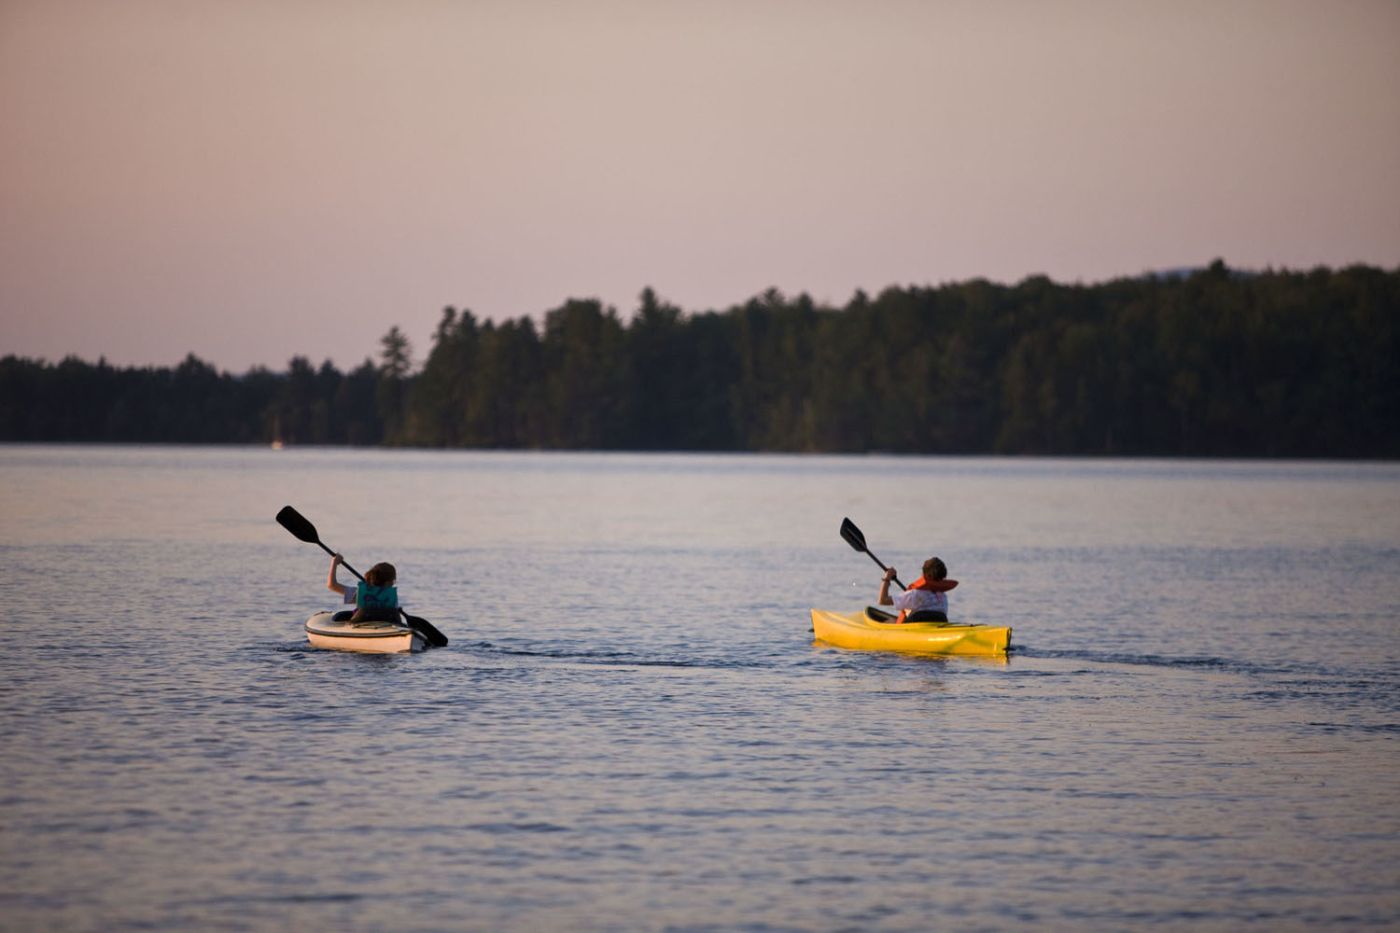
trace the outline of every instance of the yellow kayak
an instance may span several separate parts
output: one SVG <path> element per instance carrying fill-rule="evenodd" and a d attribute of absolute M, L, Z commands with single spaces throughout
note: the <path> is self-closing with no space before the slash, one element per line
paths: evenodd
<path fill-rule="evenodd" d="M 868 610 L 843 614 L 812 608 L 811 613 L 813 629 L 817 638 L 831 645 L 850 649 L 883 650 L 948 655 L 1004 655 L 1008 650 L 1011 632 L 1010 627 L 989 627 L 984 625 L 936 622 L 895 624 L 891 621 L 877 621 Z"/>

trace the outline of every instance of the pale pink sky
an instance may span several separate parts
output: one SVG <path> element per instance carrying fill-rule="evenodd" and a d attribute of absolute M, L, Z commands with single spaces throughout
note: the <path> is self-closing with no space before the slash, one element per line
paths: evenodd
<path fill-rule="evenodd" d="M 0 0 L 0 354 L 172 365 L 189 352 L 238 373 L 257 363 L 281 370 L 294 353 L 353 367 L 398 323 L 422 360 L 442 308 L 449 304 L 495 318 L 538 315 L 572 297 L 598 297 L 629 315 L 645 285 L 687 310 L 724 309 L 772 286 L 841 305 L 859 288 L 1044 274 L 1087 282 L 1224 258 L 1235 267 L 1400 266 L 1400 2 L 1390 0 L 1073 0 L 960 2 L 648 0 L 466 2 L 293 0 Z"/>

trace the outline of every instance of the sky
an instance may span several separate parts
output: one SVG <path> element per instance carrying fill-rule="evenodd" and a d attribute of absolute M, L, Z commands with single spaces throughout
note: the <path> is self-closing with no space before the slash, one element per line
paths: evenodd
<path fill-rule="evenodd" d="M 1224 260 L 1235 268 L 1400 267 L 1400 0 L 595 0 L 440 0 L 0 0 L 0 353 L 57 361 L 70 354 L 120 365 L 175 365 L 190 352 L 224 370 L 283 369 L 294 354 L 350 368 L 378 353 L 380 337 L 399 325 L 421 364 L 445 306 L 493 319 L 541 316 L 571 298 L 597 298 L 630 317 L 645 286 L 686 311 L 723 310 L 772 288 L 833 305 L 895 285 L 935 285 L 981 277 L 1012 284 L 1034 274 L 1081 283 Z"/>

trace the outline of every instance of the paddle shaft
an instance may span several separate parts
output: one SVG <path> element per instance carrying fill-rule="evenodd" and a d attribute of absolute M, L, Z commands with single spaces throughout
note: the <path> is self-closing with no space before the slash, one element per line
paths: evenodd
<path fill-rule="evenodd" d="M 340 566 L 344 568 L 359 580 L 364 581 L 364 577 L 342 558 Z M 336 552 L 318 539 L 316 543 L 329 554 L 335 556 Z"/>
<path fill-rule="evenodd" d="M 864 551 L 882 570 L 887 571 L 890 569 L 883 563 L 871 552 L 868 549 Z M 902 591 L 907 590 L 907 587 L 900 581 L 896 575 L 893 579 L 894 583 L 899 586 Z"/>

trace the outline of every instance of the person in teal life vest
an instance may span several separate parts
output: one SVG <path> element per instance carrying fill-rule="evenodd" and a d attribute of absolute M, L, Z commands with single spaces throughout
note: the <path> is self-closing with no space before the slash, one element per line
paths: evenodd
<path fill-rule="evenodd" d="M 364 581 L 358 581 L 353 586 L 340 583 L 337 579 L 337 569 L 343 562 L 343 556 L 337 553 L 332 557 L 327 584 L 328 589 L 341 595 L 345 603 L 355 605 L 353 612 L 348 611 L 336 614 L 336 621 L 398 621 L 399 611 L 396 586 L 396 570 L 392 564 L 380 562 L 367 570 Z"/>
<path fill-rule="evenodd" d="M 923 575 L 896 598 L 891 598 L 889 591 L 890 582 L 898 575 L 894 567 L 888 568 L 884 575 L 878 597 L 879 605 L 892 605 L 900 611 L 895 624 L 910 622 L 948 622 L 948 592 L 958 585 L 957 581 L 947 579 L 947 568 L 943 561 L 935 556 L 924 562 L 922 569 Z"/>

